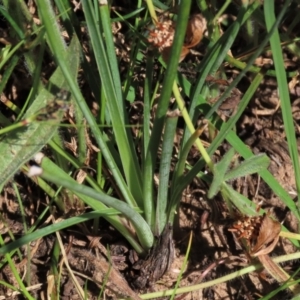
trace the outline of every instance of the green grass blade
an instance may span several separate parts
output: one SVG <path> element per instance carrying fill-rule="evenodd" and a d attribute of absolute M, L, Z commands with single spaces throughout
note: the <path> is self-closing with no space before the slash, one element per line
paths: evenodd
<path fill-rule="evenodd" d="M 133 208 L 123 201 L 117 199 L 109 196 L 105 194 L 100 194 L 92 188 L 79 184 L 73 180 L 56 173 L 56 174 L 45 169 L 43 169 L 41 177 L 54 183 L 59 186 L 62 186 L 70 190 L 80 194 L 85 195 L 96 200 L 101 202 L 106 205 L 116 209 L 120 211 L 126 218 L 131 221 L 135 229 L 140 242 L 143 248 L 146 250 L 152 247 L 153 243 L 153 235 L 148 224 L 145 221 L 138 212 L 136 212 Z"/>
<path fill-rule="evenodd" d="M 243 215 L 250 216 L 254 216 L 258 214 L 256 210 L 256 205 L 255 203 L 251 201 L 243 195 L 239 193 L 232 188 L 228 184 L 224 183 L 221 188 L 221 192 L 224 198 L 226 198 L 234 204 Z M 262 209 L 261 212 L 262 214 Z"/>
<path fill-rule="evenodd" d="M 290 154 L 295 174 L 295 178 L 297 190 L 298 198 L 298 207 L 300 202 L 300 174 L 299 155 L 295 132 L 295 129 L 293 121 L 293 116 L 291 107 L 291 103 L 285 69 L 282 50 L 278 30 L 275 30 L 273 35 L 271 36 L 270 41 L 274 62 L 276 74 L 278 85 L 279 95 L 281 102 L 282 115 Z M 274 2 L 270 1 L 265 1 L 264 6 L 264 10 L 267 29 L 270 31 L 276 20 L 275 17 L 275 11 Z M 285 10 L 292 1 L 286 1 L 281 11 L 283 15 Z"/>
<path fill-rule="evenodd" d="M 115 90 L 116 95 L 116 99 L 118 102 L 121 115 L 125 117 L 124 113 L 125 109 L 124 104 L 122 92 L 122 87 L 120 79 L 120 75 L 119 68 L 115 52 L 115 45 L 113 40 L 112 29 L 112 25 L 110 17 L 110 13 L 108 5 L 100 5 L 100 20 L 103 28 L 105 39 L 105 45 L 107 53 L 107 58 L 112 78 L 112 82 Z"/>
<path fill-rule="evenodd" d="M 54 0 L 60 13 L 60 17 L 64 27 L 67 31 L 69 36 L 73 36 L 73 33 L 76 32 L 78 39 L 81 40 L 82 34 L 80 27 L 80 23 L 75 12 L 72 10 L 71 4 L 69 0 Z M 81 61 L 82 72 L 88 83 L 92 94 L 94 95 L 95 99 L 100 99 L 100 80 L 99 76 L 95 72 L 94 68 L 91 68 L 94 62 L 94 58 L 90 56 L 91 62 L 87 61 L 85 54 L 81 48 L 81 53 L 82 63 Z"/>
<path fill-rule="evenodd" d="M 22 279 L 21 278 L 18 270 L 14 261 L 8 252 L 3 252 L 5 253 L 2 253 L 7 261 L 10 268 L 12 272 L 12 275 L 16 281 L 16 282 L 19 286 L 19 291 L 23 294 L 26 299 L 33 300 L 35 299 L 30 295 L 25 286 Z M 4 242 L 1 235 L 0 236 L 0 244 L 3 244 Z"/>
<path fill-rule="evenodd" d="M 239 138 L 234 132 L 229 130 L 231 129 L 239 118 L 241 114 L 247 106 L 254 93 L 265 75 L 258 73 L 252 82 L 251 85 L 240 102 L 238 111 L 227 123 L 222 125 L 216 125 L 217 129 L 221 130 L 209 148 L 208 152 L 211 156 L 226 136 L 227 140 L 242 157 L 246 159 L 254 155 L 249 149 Z M 268 170 L 264 170 L 259 173 L 262 178 L 270 187 L 273 191 L 295 214 L 298 218 L 300 217 L 297 211 L 296 206 L 294 202 L 286 191 L 280 186 L 276 180 Z M 187 175 L 178 182 L 178 186 L 174 192 L 174 196 L 177 197 L 176 195 L 180 195 L 184 189 L 203 168 L 205 164 L 203 160 L 200 159 Z"/>
<path fill-rule="evenodd" d="M 228 137 L 228 133 L 234 126 L 247 106 L 252 97 L 263 78 L 263 74 L 257 74 L 244 96 L 240 101 L 239 106 L 235 115 L 231 117 L 227 123 L 220 125 L 219 121 L 215 125 L 220 132 L 213 141 L 207 151 L 209 155 L 213 154 L 222 142 L 224 139 Z M 184 189 L 203 168 L 204 166 L 204 160 L 200 159 L 196 164 L 182 180 L 178 184 L 174 192 L 175 196 L 181 194 Z M 204 114 L 208 111 L 205 110 L 211 108 L 207 105 L 201 107 Z M 240 149 L 234 149 L 240 153 Z"/>
<path fill-rule="evenodd" d="M 113 54 L 115 58 L 115 50 L 112 40 L 112 31 L 105 27 L 109 24 L 101 24 L 106 28 L 105 32 L 105 41 L 99 29 L 97 17 L 91 1 L 84 1 L 82 2 L 94 51 L 95 57 L 102 82 L 102 85 L 107 102 L 112 124 L 122 163 L 128 186 L 138 204 L 142 204 L 142 193 L 141 172 L 139 168 L 137 157 L 134 148 L 130 131 L 125 127 L 120 124 L 128 124 L 127 117 L 126 119 L 124 104 L 120 87 L 119 79 L 116 79 L 119 73 L 115 62 L 117 58 L 111 59 L 113 60 L 110 65 L 109 59 Z M 107 11 L 102 7 L 102 14 L 106 16 L 106 19 L 110 20 L 107 15 Z"/>
<path fill-rule="evenodd" d="M 50 46 L 54 53 L 57 62 L 60 67 L 76 101 L 87 121 L 97 143 L 100 148 L 108 166 L 109 167 L 124 198 L 132 206 L 136 206 L 136 202 L 127 186 L 117 165 L 107 145 L 105 137 L 99 129 L 94 117 L 86 103 L 80 91 L 76 80 L 72 77 L 75 75 L 71 72 L 62 55 L 64 52 L 65 43 L 61 38 L 61 34 L 57 25 L 53 26 L 53 23 L 56 22 L 56 18 L 52 8 L 50 2 L 39 0 L 37 0 L 38 9 L 41 15 L 41 19 L 46 30 Z"/>
<path fill-rule="evenodd" d="M 194 86 L 194 88 L 191 92 L 191 105 L 189 109 L 189 114 L 192 119 L 196 118 L 195 114 L 199 114 L 198 113 L 195 108 L 201 103 L 203 99 L 200 95 L 206 78 L 209 74 L 213 74 L 222 63 L 234 41 L 234 38 L 237 34 L 241 26 L 251 15 L 255 11 L 260 4 L 256 1 L 248 7 L 247 12 L 241 10 L 236 20 L 225 33 L 213 46 L 201 62 L 199 66 L 199 76 Z M 186 130 L 183 139 L 183 145 L 187 140 L 191 133 Z M 234 86 L 232 85 L 224 92 L 229 93 Z M 214 111 L 217 107 L 217 105 L 214 105 Z M 207 118 L 210 116 L 208 114 Z M 225 98 L 225 94 L 223 95 Z"/>
<path fill-rule="evenodd" d="M 278 182 L 271 173 L 267 170 L 264 170 L 259 172 L 259 174 L 263 180 L 267 183 L 272 190 L 289 208 L 295 215 L 299 220 L 300 218 L 297 208 L 295 203 L 288 193 Z M 226 138 L 227 140 L 235 149 L 237 151 L 241 154 L 244 159 L 250 158 L 253 154 L 251 150 L 249 149 L 247 145 L 244 144 L 234 132 L 230 132 L 227 136 Z"/>
<path fill-rule="evenodd" d="M 151 125 L 150 127 L 151 113 L 151 93 L 152 83 L 153 69 L 154 65 L 153 62 L 153 58 L 150 56 L 147 57 L 146 70 L 146 76 L 144 84 L 144 109 L 143 128 L 143 132 L 142 130 L 143 138 L 143 157 L 142 155 L 143 168 L 141 169 L 144 169 L 145 158 L 146 158 L 148 146 L 149 146 L 150 137 L 150 133 Z M 152 181 L 152 178 L 148 178 L 148 180 Z"/>
<path fill-rule="evenodd" d="M 198 129 L 193 133 L 185 144 L 182 150 L 181 150 L 178 162 L 176 165 L 173 175 L 170 188 L 170 202 L 168 206 L 168 221 L 173 224 L 174 216 L 174 215 L 179 204 L 181 200 L 181 193 L 183 189 L 179 191 L 178 186 L 184 178 L 184 174 L 186 163 L 187 158 L 190 151 L 193 145 L 203 130 L 202 129 Z"/>
<path fill-rule="evenodd" d="M 157 158 L 157 152 L 159 145 L 167 111 L 172 90 L 177 71 L 177 68 L 186 30 L 190 10 L 191 2 L 190 0 L 185 1 L 180 3 L 179 12 L 175 35 L 167 68 L 165 73 L 161 95 L 159 100 L 150 141 L 146 156 L 144 174 L 143 173 L 144 185 L 144 189 L 143 193 L 144 201 L 145 218 L 154 230 L 154 217 L 155 215 L 153 201 L 153 174 Z"/>
<path fill-rule="evenodd" d="M 240 73 L 239 74 L 231 83 L 223 94 L 218 101 L 217 101 L 206 115 L 206 118 L 210 118 L 213 112 L 217 111 L 216 110 L 226 98 L 229 94 L 233 87 L 235 87 L 245 75 L 247 71 L 251 69 L 253 64 L 254 64 L 255 60 L 262 52 L 265 48 L 268 42 L 270 37 L 275 29 L 275 26 L 266 36 L 260 43 L 259 47 L 257 48 L 255 52 L 249 59 L 247 63 Z M 261 70 L 262 73 L 266 72 L 265 70 Z M 277 20 L 278 23 L 281 18 Z M 228 55 L 225 56 L 228 57 Z"/>
<path fill-rule="evenodd" d="M 80 216 L 70 218 L 60 222 L 35 231 L 31 233 L 27 234 L 19 239 L 13 242 L 3 246 L 0 249 L 0 254 L 8 253 L 13 250 L 21 247 L 33 241 L 55 232 L 69 227 L 89 220 L 100 217 L 104 215 L 114 215 L 118 213 L 115 209 L 109 208 L 99 211 L 95 211 L 80 215 Z"/>
<path fill-rule="evenodd" d="M 9 23 L 15 31 L 20 39 L 25 39 L 25 34 L 22 29 L 17 23 L 16 20 L 18 20 L 18 18 L 14 17 L 14 15 L 9 12 L 8 13 L 9 7 L 7 6 L 5 6 L 5 8 L 2 6 L 0 6 L 0 12 L 3 16 Z M 12 0 L 11 2 L 13 2 Z"/>
<path fill-rule="evenodd" d="M 64 27 L 67 31 L 69 36 L 73 36 L 74 31 L 77 33 L 78 39 L 81 35 L 80 29 L 80 25 L 77 17 L 71 5 L 70 1 L 66 0 L 55 0 L 55 3 L 60 13 L 60 17 L 62 21 Z"/>
<path fill-rule="evenodd" d="M 2 94 L 5 87 L 11 75 L 19 60 L 19 55 L 13 55 L 12 57 L 7 64 L 4 73 L 2 73 L 2 76 L 0 84 L 0 93 Z M 0 71 L 1 69 L 1 64 L 0 66 Z M 3 56 L 2 59 L 4 59 Z"/>
<path fill-rule="evenodd" d="M 102 216 L 117 229 L 128 241 L 134 248 L 138 253 L 144 252 L 143 250 L 138 242 L 137 242 L 135 234 L 125 226 L 120 218 L 116 216 L 104 215 Z M 45 171 L 51 174 L 54 174 L 67 181 L 73 183 L 73 185 L 79 184 L 65 172 L 54 163 L 53 161 L 46 157 L 42 158 L 41 166 Z M 98 200 L 96 200 L 93 198 L 77 192 L 72 189 L 70 191 L 76 195 L 85 203 L 93 209 L 97 211 L 102 210 L 107 208 L 107 206 Z M 99 186 L 93 189 L 97 194 L 105 196 L 104 192 L 99 192 Z M 38 179 L 42 179 L 39 176 Z"/>

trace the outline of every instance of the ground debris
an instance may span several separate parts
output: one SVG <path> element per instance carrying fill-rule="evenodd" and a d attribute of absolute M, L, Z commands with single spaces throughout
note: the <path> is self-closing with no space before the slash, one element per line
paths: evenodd
<path fill-rule="evenodd" d="M 114 297 L 130 297 L 134 300 L 140 300 L 141 298 L 131 289 L 126 281 L 120 273 L 102 256 L 98 257 L 93 254 L 88 250 L 76 249 L 75 248 L 70 251 L 73 257 L 69 261 L 69 263 L 72 267 L 77 268 L 82 264 L 82 260 L 88 264 L 88 268 L 95 283 L 101 288 L 104 283 L 105 285 L 105 290 L 107 290 L 114 294 L 113 299 L 118 299 Z"/>

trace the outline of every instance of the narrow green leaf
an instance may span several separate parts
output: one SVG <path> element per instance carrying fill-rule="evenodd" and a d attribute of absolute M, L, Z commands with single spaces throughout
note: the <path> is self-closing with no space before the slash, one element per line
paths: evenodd
<path fill-rule="evenodd" d="M 69 227 L 89 220 L 95 218 L 105 215 L 114 215 L 119 213 L 116 210 L 111 208 L 107 208 L 100 211 L 95 211 L 88 213 L 75 217 L 70 218 L 60 222 L 35 231 L 31 233 L 27 234 L 19 239 L 0 248 L 0 254 L 8 253 L 13 250 L 21 247 L 33 241 L 55 232 Z"/>
<path fill-rule="evenodd" d="M 163 138 L 162 155 L 160 163 L 159 180 L 158 194 L 156 206 L 156 229 L 155 234 L 159 236 L 163 230 L 166 224 L 167 220 L 167 208 L 168 204 L 169 184 L 171 163 L 173 151 L 174 137 L 176 130 L 177 123 L 178 117 L 172 117 L 167 119 L 166 125 Z"/>
<path fill-rule="evenodd" d="M 61 33 L 57 24 L 53 25 L 56 21 L 56 17 L 52 8 L 51 3 L 47 1 L 38 0 L 36 1 L 47 35 L 49 44 L 54 53 L 57 62 L 60 67 L 69 86 L 73 96 L 81 110 L 89 125 L 92 133 L 110 170 L 111 171 L 124 198 L 132 207 L 136 206 L 136 202 L 123 177 L 118 166 L 117 165 L 107 144 L 107 140 L 104 134 L 100 130 L 97 123 L 80 90 L 76 79 L 74 79 L 74 75 L 66 63 L 63 56 L 65 44 L 61 37 Z M 89 1 L 83 1 L 82 4 L 91 2 Z M 108 94 L 108 98 L 110 99 L 111 94 Z M 129 164 L 128 170 L 131 170 Z M 101 71 L 103 66 L 100 66 Z M 89 20 L 88 16 L 85 17 Z M 126 163 L 130 164 L 130 161 Z"/>
<path fill-rule="evenodd" d="M 199 75 L 197 79 L 192 92 L 191 93 L 191 104 L 189 110 L 189 114 L 192 120 L 197 112 L 196 109 L 198 107 L 206 77 L 211 74 L 219 68 L 224 58 L 227 54 L 234 41 L 234 37 L 238 34 L 240 28 L 257 8 L 260 5 L 257 0 L 248 7 L 247 11 L 240 11 L 236 21 L 232 24 L 221 38 L 217 42 L 213 41 L 214 45 L 208 52 L 202 60 L 198 68 Z M 231 89 L 236 86 L 237 82 L 231 84 L 230 85 L 223 94 L 221 98 L 216 102 L 214 106 L 208 113 L 206 117 L 209 118 L 211 115 L 228 95 Z M 183 143 L 185 143 L 190 135 L 190 134 L 187 130 L 184 135 Z M 240 74 L 241 78 L 246 74 Z"/>
<path fill-rule="evenodd" d="M 142 253 L 144 251 L 138 242 L 135 234 L 124 225 L 121 219 L 117 216 L 103 215 L 104 218 L 123 235 L 138 253 Z M 46 172 L 60 177 L 62 183 L 64 179 L 65 180 L 73 183 L 74 186 L 78 184 L 75 179 L 74 179 L 68 174 L 63 170 L 56 165 L 53 161 L 46 157 L 43 157 L 41 164 L 42 169 Z M 89 206 L 96 211 L 106 209 L 107 205 L 104 204 L 100 201 L 88 196 L 70 189 L 71 192 L 78 196 L 79 200 L 80 199 Z M 97 185 L 94 190 L 98 194 L 103 194 L 103 192 L 99 192 L 99 188 Z M 92 185 L 96 186 L 93 182 L 89 181 Z M 137 207 L 136 212 L 140 213 Z M 42 179 L 39 176 L 38 179 Z"/>
<path fill-rule="evenodd" d="M 180 55 L 185 36 L 189 13 L 190 13 L 191 0 L 186 0 L 180 3 L 178 19 L 173 44 L 171 50 L 170 57 L 164 78 L 163 87 L 158 104 L 157 110 L 149 145 L 146 156 L 144 174 L 143 173 L 144 183 L 143 198 L 144 202 L 145 218 L 154 230 L 155 225 L 153 221 L 155 214 L 153 203 L 153 175 L 157 157 L 157 152 L 159 145 L 167 111 L 172 90 L 175 78 Z M 148 181 L 150 177 L 152 181 Z"/>
<path fill-rule="evenodd" d="M 235 206 L 243 215 L 252 216 L 258 215 L 257 211 L 256 210 L 256 204 L 247 198 L 236 191 L 231 187 L 228 184 L 224 183 L 221 189 L 221 193 L 231 201 Z"/>
<path fill-rule="evenodd" d="M 180 153 L 178 162 L 175 169 L 171 183 L 170 190 L 171 190 L 170 195 L 170 202 L 168 206 L 169 211 L 168 214 L 168 221 L 173 224 L 174 215 L 179 204 L 181 199 L 181 191 L 177 194 L 178 188 L 178 184 L 183 180 L 187 157 L 193 145 L 198 138 L 202 131 L 201 127 L 195 131 L 190 137 L 185 144 Z"/>
<path fill-rule="evenodd" d="M 226 138 L 231 145 L 235 148 L 235 150 L 239 153 L 244 157 L 243 152 L 244 149 L 248 149 L 241 140 L 240 144 L 244 146 L 234 147 L 233 142 L 227 138 L 234 136 L 238 138 L 234 132 L 230 131 L 238 120 L 247 106 L 257 88 L 263 79 L 265 77 L 260 73 L 256 75 L 247 91 L 244 95 L 239 104 L 236 114 L 230 118 L 228 122 L 224 123 L 219 122 L 215 122 L 215 125 L 218 130 L 220 130 L 219 133 L 213 141 L 208 149 L 208 154 L 212 155 L 223 141 Z M 205 164 L 204 160 L 200 159 L 194 166 L 191 170 L 178 184 L 177 190 L 176 194 L 180 194 L 183 190 L 203 168 Z M 205 109 L 204 113 L 206 113 L 206 109 L 211 107 L 207 105 L 203 106 L 203 110 Z M 213 115 L 214 119 L 219 119 L 217 115 Z"/>
<path fill-rule="evenodd" d="M 291 102 L 287 80 L 286 75 L 285 66 L 278 29 L 277 28 L 278 24 L 278 20 L 280 20 L 284 14 L 289 5 L 293 1 L 285 1 L 284 7 L 282 8 L 279 16 L 278 16 L 276 22 L 275 13 L 275 7 L 273 1 L 264 1 L 264 11 L 266 23 L 267 30 L 270 31 L 275 24 L 276 28 L 273 34 L 270 39 L 270 43 L 273 57 L 278 85 L 279 96 L 281 101 L 281 106 L 283 121 L 289 149 L 289 151 L 293 165 L 297 190 L 298 200 L 298 213 L 299 215 L 300 193 L 300 172 L 299 155 L 297 142 L 296 137 L 296 130 L 294 124 Z"/>
<path fill-rule="evenodd" d="M 139 166 L 137 157 L 134 146 L 130 129 L 123 125 L 129 124 L 124 104 L 115 51 L 115 46 L 114 46 L 108 7 L 107 5 L 101 5 L 100 10 L 102 15 L 99 21 L 97 17 L 98 11 L 95 11 L 92 2 L 84 0 L 82 3 L 93 48 L 96 61 L 101 78 L 103 90 L 107 100 L 107 106 L 114 131 L 115 138 L 117 143 L 125 177 L 126 175 L 127 184 L 136 202 L 141 206 L 143 201 L 141 173 Z M 105 38 L 99 28 L 98 23 L 101 20 L 104 30 Z"/>
<path fill-rule="evenodd" d="M 42 168 L 43 172 L 41 177 L 49 181 L 54 183 L 59 186 L 62 186 L 74 192 L 91 198 L 95 201 L 99 201 L 108 206 L 116 209 L 120 211 L 126 217 L 131 221 L 136 231 L 136 233 L 143 248 L 147 250 L 152 247 L 153 243 L 153 235 L 151 230 L 149 226 L 138 212 L 125 202 L 112 197 L 105 194 L 99 194 L 99 192 L 91 188 L 78 183 L 73 179 L 69 177 L 64 176 L 61 172 L 54 172 L 48 169 Z M 48 159 L 47 158 L 43 158 L 41 166 L 43 167 L 43 161 Z M 52 167 L 56 167 L 54 163 Z"/>

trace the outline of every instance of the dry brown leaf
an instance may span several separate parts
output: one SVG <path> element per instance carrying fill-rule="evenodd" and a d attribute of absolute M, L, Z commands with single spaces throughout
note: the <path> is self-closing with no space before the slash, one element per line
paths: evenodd
<path fill-rule="evenodd" d="M 199 44 L 202 39 L 204 31 L 206 30 L 206 21 L 204 17 L 200 14 L 196 14 L 191 16 L 190 20 L 189 20 L 186 32 L 185 47 L 187 48 L 191 48 Z"/>
<path fill-rule="evenodd" d="M 171 46 L 169 47 L 167 47 L 162 50 L 162 57 L 165 62 L 168 62 L 168 58 L 169 60 L 171 50 Z M 180 56 L 179 61 L 180 62 L 184 59 L 189 52 L 189 49 L 188 48 L 183 46 Z"/>
<path fill-rule="evenodd" d="M 279 239 L 279 235 L 281 230 L 281 225 L 278 221 L 271 219 L 268 215 L 264 215 L 262 221 L 261 226 L 259 230 L 259 234 L 257 238 L 256 244 L 252 247 L 250 255 L 255 256 L 265 255 L 269 253 L 273 250 L 277 243 Z"/>

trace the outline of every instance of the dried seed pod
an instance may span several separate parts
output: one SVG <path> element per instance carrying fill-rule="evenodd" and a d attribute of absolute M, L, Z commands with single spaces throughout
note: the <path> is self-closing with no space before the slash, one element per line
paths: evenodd
<path fill-rule="evenodd" d="M 163 60 L 167 62 L 168 58 L 170 55 L 171 47 L 174 39 L 175 29 L 175 23 L 170 19 L 157 22 L 154 29 L 149 29 L 149 34 L 148 41 L 162 53 Z M 185 42 L 182 48 L 179 61 L 183 60 L 189 52 L 189 49 L 199 44 L 203 36 L 203 34 L 206 29 L 206 21 L 200 13 L 195 15 L 191 16 L 187 26 Z"/>
<path fill-rule="evenodd" d="M 229 231 L 234 232 L 238 239 L 244 238 L 246 242 L 250 249 L 250 256 L 256 256 L 265 255 L 271 252 L 274 248 L 278 242 L 279 236 L 281 229 L 281 225 L 278 221 L 271 219 L 267 213 L 262 216 L 248 217 L 244 217 L 237 221 Z"/>
<path fill-rule="evenodd" d="M 250 247 L 251 245 L 251 241 L 256 240 L 257 236 L 258 235 L 260 226 L 261 226 L 262 216 L 257 216 L 253 217 L 245 216 L 233 224 L 233 228 L 231 228 L 228 230 L 236 233 L 238 239 L 244 238 Z"/>
<path fill-rule="evenodd" d="M 173 21 L 169 19 L 170 20 L 165 20 L 161 22 L 157 22 L 154 29 L 153 30 L 149 30 L 149 34 L 148 41 L 154 46 L 158 48 L 161 53 L 165 48 L 171 47 L 173 40 L 175 31 L 174 28 L 174 23 Z"/>

